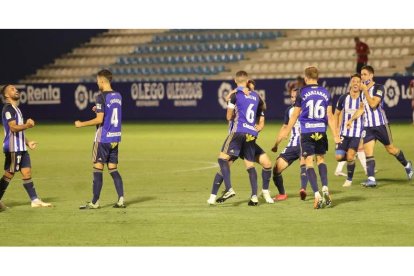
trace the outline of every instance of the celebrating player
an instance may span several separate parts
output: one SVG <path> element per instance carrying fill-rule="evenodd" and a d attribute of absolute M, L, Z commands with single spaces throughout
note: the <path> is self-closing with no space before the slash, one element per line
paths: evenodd
<path fill-rule="evenodd" d="M 103 172 L 104 164 L 107 164 L 109 172 L 113 179 L 118 196 L 118 200 L 113 207 L 116 208 L 125 208 L 123 182 L 121 176 L 117 170 L 118 158 L 118 149 L 121 138 L 122 104 L 122 98 L 120 93 L 113 90 L 111 86 L 112 74 L 109 70 L 104 69 L 98 72 L 97 77 L 97 84 L 101 92 L 96 98 L 96 108 L 94 109 L 96 113 L 96 118 L 85 122 L 78 121 L 74 122 L 76 127 L 97 126 L 92 156 L 93 164 L 93 196 L 92 201 L 80 207 L 80 209 L 96 209 L 101 207 L 98 202 L 103 184 Z"/>
<path fill-rule="evenodd" d="M 270 197 L 269 186 L 271 175 L 271 163 L 270 159 L 263 149 L 256 143 L 255 146 L 255 161 L 262 166 L 262 195 L 266 202 L 270 204 L 274 203 L 274 200 Z M 256 129 L 259 133 L 264 127 L 264 120 L 265 122 L 264 112 L 266 108 L 264 101 L 262 101 L 258 108 L 257 114 L 258 122 L 255 126 Z M 220 172 L 217 172 L 213 182 L 213 186 L 211 194 L 216 195 L 222 182 L 223 182 L 223 178 Z M 238 158 L 244 159 L 244 153 L 241 151 L 238 157 L 232 156 L 229 161 L 229 165 L 233 164 Z M 255 80 L 249 80 L 247 84 L 247 88 L 251 91 L 255 90 Z M 225 98 L 228 102 L 232 95 L 238 91 L 236 89 Z M 230 121 L 229 127 L 231 132 L 234 121 Z M 211 204 L 216 203 L 213 201 L 207 203 Z"/>
<path fill-rule="evenodd" d="M 257 173 L 254 166 L 255 156 L 255 141 L 259 131 L 255 128 L 258 106 L 260 105 L 261 99 L 255 91 L 250 91 L 246 88 L 248 80 L 248 74 L 244 71 L 238 71 L 236 75 L 235 81 L 237 85 L 237 92 L 232 95 L 228 105 L 226 118 L 229 122 L 234 121 L 231 128 L 230 133 L 223 144 L 222 149 L 219 155 L 218 161 L 225 186 L 225 190 L 222 196 L 216 200 L 216 195 L 214 191 L 216 184 L 213 184 L 213 190 L 208 201 L 209 205 L 215 202 L 221 203 L 232 197 L 236 194 L 231 184 L 229 161 L 232 157 L 238 157 L 242 151 L 244 155 L 244 160 L 249 176 L 252 192 L 248 206 L 254 206 L 258 205 L 257 190 Z"/>
<path fill-rule="evenodd" d="M 31 171 L 31 162 L 27 147 L 33 150 L 36 148 L 37 142 L 28 140 L 25 135 L 25 130 L 35 126 L 35 122 L 30 118 L 24 123 L 23 115 L 17 105 L 17 103 L 20 98 L 20 94 L 14 85 L 9 84 L 4 86 L 1 91 L 6 102 L 2 111 L 2 122 L 4 129 L 5 136 L 3 144 L 3 150 L 5 154 L 4 174 L 0 181 L 0 199 L 1 200 L 10 182 L 14 176 L 15 172 L 20 171 L 23 181 L 23 185 L 31 200 L 31 207 L 51 207 L 52 204 L 44 202 L 38 197 L 32 180 Z M 0 201 L 0 212 L 5 210 L 8 208 Z"/>
<path fill-rule="evenodd" d="M 273 168 L 273 181 L 279 192 L 279 195 L 275 196 L 273 200 L 278 200 L 278 201 L 287 199 L 287 195 L 284 188 L 282 172 L 292 164 L 296 160 L 300 158 L 300 165 L 301 187 L 299 194 L 301 199 L 305 200 L 307 195 L 306 191 L 307 181 L 306 171 L 305 160 L 301 155 L 300 144 L 300 124 L 297 120 L 292 129 L 290 138 L 288 143 L 286 147 L 280 154 L 277 158 L 276 162 Z M 297 97 L 298 89 L 295 88 L 290 91 L 290 97 L 292 105 L 287 108 L 285 112 L 284 123 L 281 129 L 286 129 L 295 107 L 295 102 Z M 274 146 L 272 149 L 273 152 L 277 152 L 278 146 L 282 140 L 279 132 Z"/>
<path fill-rule="evenodd" d="M 351 78 L 351 87 L 350 92 L 341 96 L 337 103 L 335 113 L 334 115 L 337 126 L 341 126 L 339 131 L 341 138 L 341 143 L 336 145 L 336 161 L 342 161 L 346 160 L 347 164 L 347 178 L 342 187 L 351 187 L 355 168 L 355 156 L 360 144 L 362 131 L 363 131 L 363 123 L 361 118 L 349 122 L 358 109 L 363 110 L 364 106 L 360 98 L 361 75 L 355 73 Z M 341 116 L 341 123 L 339 121 Z"/>
<path fill-rule="evenodd" d="M 289 120 L 288 126 L 280 131 L 280 136 L 286 138 L 299 117 L 301 133 L 300 139 L 301 147 L 301 155 L 305 158 L 306 168 L 306 174 L 315 195 L 314 204 L 315 209 L 323 208 L 324 204 L 329 207 L 333 205 L 328 189 L 327 167 L 325 163 L 324 156 L 328 148 L 328 144 L 326 132 L 328 122 L 336 143 L 341 142 L 337 132 L 332 112 L 332 99 L 330 94 L 325 88 L 318 85 L 318 69 L 312 66 L 305 69 L 305 80 L 306 86 L 302 87 L 295 102 L 295 108 Z M 316 155 L 316 159 L 322 184 L 323 199 L 319 192 L 316 175 L 313 162 L 314 155 Z"/>
<path fill-rule="evenodd" d="M 387 118 L 383 107 L 385 90 L 383 85 L 377 84 L 373 81 L 374 75 L 374 68 L 368 65 L 362 67 L 361 72 L 362 85 L 361 86 L 362 93 L 361 97 L 364 104 L 364 110 L 353 115 L 352 121 L 359 117 L 363 112 L 364 116 L 364 128 L 363 135 L 364 149 L 366 156 L 366 160 L 368 179 L 362 184 L 367 187 L 376 187 L 377 183 L 375 177 L 375 166 L 374 149 L 375 143 L 378 139 L 383 144 L 387 152 L 392 155 L 404 166 L 408 179 L 411 180 L 414 174 L 412 167 L 411 161 L 407 161 L 402 151 L 393 145 L 392 137 Z"/>

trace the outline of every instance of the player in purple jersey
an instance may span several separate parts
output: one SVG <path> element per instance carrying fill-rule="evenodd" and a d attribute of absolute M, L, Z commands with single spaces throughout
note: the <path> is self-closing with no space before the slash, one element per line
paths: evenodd
<path fill-rule="evenodd" d="M 328 144 L 326 130 L 328 124 L 333 134 L 336 143 L 341 142 L 337 132 L 332 112 L 332 99 L 330 94 L 325 88 L 318 85 L 318 69 L 312 66 L 305 69 L 305 80 L 306 86 L 302 87 L 295 102 L 295 108 L 289 121 L 287 128 L 280 130 L 280 136 L 286 138 L 299 117 L 301 133 L 301 154 L 305 159 L 307 176 L 315 195 L 314 208 L 319 209 L 326 205 L 327 207 L 332 206 L 332 201 L 328 189 L 327 167 L 325 163 L 324 155 L 328 149 Z M 320 177 L 321 177 L 323 198 L 321 197 L 318 187 L 316 174 L 314 168 L 313 160 L 315 155 Z"/>
<path fill-rule="evenodd" d="M 218 161 L 225 186 L 225 190 L 222 196 L 216 200 L 216 195 L 212 193 L 208 201 L 209 205 L 215 202 L 221 203 L 234 196 L 235 192 L 232 187 L 230 177 L 229 159 L 239 156 L 242 151 L 244 155 L 244 160 L 249 176 L 252 192 L 250 200 L 248 203 L 249 207 L 258 205 L 257 190 L 257 173 L 254 166 L 255 156 L 255 142 L 258 132 L 255 126 L 257 119 L 257 109 L 260 104 L 260 98 L 256 92 L 245 89 L 248 81 L 248 74 L 244 71 L 238 71 L 236 75 L 235 81 L 237 85 L 237 92 L 233 94 L 227 108 L 226 118 L 229 122 L 234 121 L 231 127 L 230 132 L 223 145 L 219 156 Z"/>
<path fill-rule="evenodd" d="M 364 130 L 362 135 L 364 144 L 364 149 L 366 156 L 366 162 L 368 178 L 363 184 L 366 187 L 376 187 L 377 183 L 375 177 L 375 168 L 374 147 L 377 140 L 383 144 L 387 152 L 392 155 L 404 166 L 408 179 L 411 180 L 414 174 L 411 161 L 407 161 L 402 151 L 393 145 L 393 141 L 387 118 L 383 106 L 385 89 L 383 85 L 377 84 L 374 81 L 374 68 L 368 65 L 362 67 L 361 72 L 362 83 L 361 87 L 362 93 L 361 97 L 364 104 L 364 110 L 355 114 L 352 119 L 355 120 L 364 113 Z"/>
<path fill-rule="evenodd" d="M 44 202 L 37 196 L 31 174 L 31 162 L 27 147 L 33 150 L 36 148 L 37 142 L 28 140 L 25 134 L 25 130 L 35 126 L 35 122 L 29 118 L 25 124 L 22 113 L 18 107 L 18 101 L 20 98 L 20 94 L 14 85 L 9 84 L 4 86 L 1 91 L 5 102 L 2 112 L 2 122 L 4 129 L 5 136 L 3 144 L 3 151 L 5 154 L 4 174 L 0 181 L 0 211 L 6 210 L 7 208 L 1 200 L 10 182 L 14 176 L 16 171 L 21 171 L 23 181 L 23 185 L 31 200 L 31 207 L 51 207 L 52 204 Z"/>
<path fill-rule="evenodd" d="M 351 75 L 350 92 L 341 96 L 338 100 L 334 115 L 337 127 L 341 127 L 338 130 L 342 142 L 336 145 L 336 159 L 338 162 L 347 161 L 347 178 L 342 187 L 351 187 L 355 168 L 355 159 L 361 140 L 361 136 L 363 129 L 363 123 L 362 118 L 352 121 L 352 116 L 359 110 L 363 110 L 364 106 L 360 97 L 361 76 L 358 74 Z"/>
<path fill-rule="evenodd" d="M 124 197 L 124 191 L 122 178 L 117 169 L 118 159 L 118 147 L 121 140 L 122 104 L 122 98 L 120 93 L 113 90 L 111 86 L 112 74 L 109 70 L 104 69 L 98 72 L 97 77 L 97 84 L 101 93 L 97 95 L 96 102 L 94 109 L 96 113 L 96 117 L 91 120 L 82 122 L 78 121 L 74 122 L 76 127 L 95 126 L 97 127 L 92 155 L 93 167 L 93 196 L 92 201 L 80 207 L 80 209 L 96 209 L 101 207 L 98 202 L 103 183 L 103 174 L 104 164 L 107 164 L 108 170 L 113 179 L 118 196 L 118 201 L 112 206 L 115 208 L 125 208 Z"/>
<path fill-rule="evenodd" d="M 295 160 L 300 159 L 300 165 L 301 187 L 299 194 L 301 199 L 305 200 L 307 195 L 306 192 L 307 181 L 305 160 L 304 157 L 301 157 L 300 142 L 300 126 L 299 121 L 297 121 L 292 129 L 291 136 L 289 140 L 288 144 L 278 157 L 273 168 L 273 181 L 279 192 L 279 195 L 275 196 L 274 200 L 280 201 L 287 199 L 287 195 L 283 183 L 283 179 L 282 172 L 290 166 Z M 290 91 L 290 96 L 292 104 L 286 111 L 285 114 L 284 123 L 281 129 L 286 129 L 288 125 L 290 117 L 292 116 L 296 99 L 297 97 L 298 89 L 294 88 Z M 275 144 L 272 149 L 273 152 L 277 152 L 279 144 L 283 140 L 279 133 L 276 139 Z"/>
<path fill-rule="evenodd" d="M 270 204 L 274 203 L 274 201 L 270 195 L 269 186 L 271 175 L 271 163 L 270 159 L 263 149 L 256 143 L 255 148 L 255 162 L 262 166 L 262 195 L 266 202 Z M 259 133 L 264 127 L 265 119 L 264 112 L 266 109 L 266 103 L 262 100 L 258 108 L 257 115 L 257 123 L 255 127 Z M 213 182 L 213 186 L 211 194 L 216 195 L 223 181 L 223 176 L 222 178 L 221 172 L 217 172 Z M 234 156 L 229 160 L 229 166 L 233 164 L 238 158 L 244 159 L 244 154 L 242 151 L 238 157 Z M 251 91 L 255 90 L 255 80 L 249 80 L 247 84 L 247 88 Z M 226 101 L 230 101 L 232 95 L 238 91 L 234 90 L 226 97 Z M 230 124 L 230 130 L 232 129 L 233 120 Z M 214 204 L 216 201 L 212 201 L 208 204 Z"/>

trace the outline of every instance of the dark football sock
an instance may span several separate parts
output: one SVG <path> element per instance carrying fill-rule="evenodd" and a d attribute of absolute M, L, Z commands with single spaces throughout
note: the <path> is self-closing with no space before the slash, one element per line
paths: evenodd
<path fill-rule="evenodd" d="M 93 175 L 93 196 L 92 203 L 95 204 L 99 199 L 101 191 L 103 184 L 103 170 L 101 169 L 94 168 Z"/>
<path fill-rule="evenodd" d="M 218 161 L 223 179 L 225 186 L 226 191 L 233 187 L 231 185 L 230 174 L 230 168 L 227 160 L 218 158 Z"/>
<path fill-rule="evenodd" d="M 214 178 L 212 188 L 211 194 L 217 195 L 219 189 L 223 181 L 223 179 L 222 175 L 218 172 L 217 172 Z"/>
<path fill-rule="evenodd" d="M 109 172 L 113 179 L 116 190 L 118 195 L 118 199 L 124 196 L 123 181 L 120 174 L 119 173 L 117 169 L 110 169 Z"/>
<path fill-rule="evenodd" d="M 404 167 L 407 166 L 408 163 L 401 149 L 395 156 L 396 158 Z"/>
<path fill-rule="evenodd" d="M 306 190 L 308 180 L 306 172 L 306 167 L 305 165 L 301 165 L 300 168 L 301 184 L 301 189 L 305 189 Z"/>
<path fill-rule="evenodd" d="M 306 169 L 307 177 L 309 181 L 313 191 L 315 193 L 319 191 L 318 188 L 317 179 L 315 171 L 313 167 L 310 167 Z"/>
<path fill-rule="evenodd" d="M 375 160 L 374 156 L 368 156 L 366 157 L 366 161 L 367 171 L 368 177 L 375 177 Z"/>
<path fill-rule="evenodd" d="M 251 183 L 252 196 L 256 195 L 257 197 L 257 191 L 258 187 L 257 182 L 257 173 L 254 167 L 250 167 L 252 168 L 247 169 L 247 171 L 249 175 L 250 185 Z"/>
<path fill-rule="evenodd" d="M 262 179 L 263 183 L 262 184 L 262 188 L 263 190 L 267 190 L 269 189 L 269 185 L 272 171 L 272 168 L 263 168 L 262 171 Z"/>
<path fill-rule="evenodd" d="M 0 180 L 0 201 L 4 195 L 5 192 L 8 186 L 10 181 L 12 180 L 10 179 L 5 176 L 3 176 Z"/>
<path fill-rule="evenodd" d="M 348 181 L 352 181 L 354 173 L 355 167 L 355 162 L 354 160 L 352 161 L 347 161 L 347 179 Z"/>
<path fill-rule="evenodd" d="M 318 169 L 321 181 L 322 186 L 326 186 L 328 185 L 327 168 L 326 164 L 325 163 L 321 163 L 318 165 Z"/>
<path fill-rule="evenodd" d="M 32 201 L 36 199 L 38 197 L 35 190 L 33 182 L 31 178 L 27 179 L 23 179 L 23 185 L 27 193 Z"/>
<path fill-rule="evenodd" d="M 283 177 L 281 173 L 274 173 L 273 177 L 273 181 L 278 190 L 279 194 L 285 194 L 285 189 L 283 183 Z"/>

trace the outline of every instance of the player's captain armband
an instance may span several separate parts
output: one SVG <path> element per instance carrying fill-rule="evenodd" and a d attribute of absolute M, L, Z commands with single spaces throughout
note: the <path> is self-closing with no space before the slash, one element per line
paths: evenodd
<path fill-rule="evenodd" d="M 235 105 L 229 101 L 227 107 L 227 108 L 234 109 L 235 107 Z"/>
<path fill-rule="evenodd" d="M 11 119 L 11 115 L 10 112 L 6 112 L 5 115 L 6 119 L 9 120 Z"/>

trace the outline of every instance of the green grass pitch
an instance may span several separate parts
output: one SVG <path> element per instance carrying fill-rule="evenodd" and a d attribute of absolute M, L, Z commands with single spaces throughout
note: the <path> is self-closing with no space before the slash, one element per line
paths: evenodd
<path fill-rule="evenodd" d="M 34 184 L 40 197 L 55 204 L 54 208 L 32 209 L 18 174 L 12 181 L 3 199 L 10 209 L 0 214 L 1 246 L 344 246 L 414 246 L 414 182 L 408 182 L 403 168 L 394 157 L 387 154 L 381 144 L 377 144 L 375 153 L 379 186 L 373 189 L 362 188 L 359 184 L 365 178 L 358 160 L 353 187 L 343 188 L 344 177 L 334 177 L 334 146 L 330 138 L 330 150 L 326 158 L 329 172 L 329 183 L 334 205 L 332 209 L 313 210 L 312 195 L 304 202 L 299 199 L 299 165 L 297 161 L 284 172 L 285 186 L 290 199 L 270 205 L 263 202 L 257 207 L 247 206 L 250 190 L 248 178 L 243 162 L 237 161 L 232 168 L 232 183 L 238 195 L 222 205 L 210 207 L 207 203 L 214 175 L 217 170 L 216 162 L 218 154 L 227 133 L 226 123 L 201 123 L 128 123 L 123 126 L 123 138 L 120 148 L 120 161 L 119 170 L 124 180 L 127 208 L 122 210 L 112 208 L 116 195 L 112 179 L 105 169 L 104 184 L 100 201 L 102 208 L 98 210 L 79 210 L 78 206 L 91 199 L 92 179 L 91 148 L 94 135 L 94 128 L 75 129 L 72 125 L 41 124 L 27 132 L 28 137 L 39 142 L 38 149 L 31 151 Z M 408 124 L 395 124 L 392 128 L 395 145 L 403 150 L 407 159 L 414 160 L 413 127 Z M 269 152 L 276 134 L 280 127 L 280 123 L 268 122 L 257 143 L 264 148 L 274 162 L 277 154 Z M 259 186 L 261 186 L 261 169 L 257 165 Z M 271 181 L 272 196 L 277 191 Z"/>

